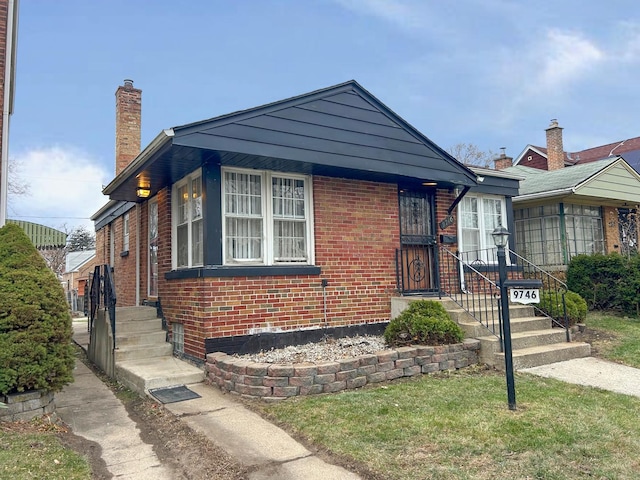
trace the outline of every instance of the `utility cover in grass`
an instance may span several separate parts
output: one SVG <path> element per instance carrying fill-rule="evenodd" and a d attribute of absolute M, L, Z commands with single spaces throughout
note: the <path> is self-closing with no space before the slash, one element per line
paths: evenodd
<path fill-rule="evenodd" d="M 162 387 L 149 390 L 149 393 L 155 397 L 159 401 L 164 404 L 178 402 L 202 397 L 200 395 L 183 385 L 177 385 L 179 386 Z"/>

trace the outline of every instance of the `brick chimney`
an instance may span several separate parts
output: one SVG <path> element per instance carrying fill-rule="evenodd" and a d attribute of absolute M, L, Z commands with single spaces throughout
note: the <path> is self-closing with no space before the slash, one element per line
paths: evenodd
<path fill-rule="evenodd" d="M 509 167 L 513 166 L 513 158 L 506 155 L 506 148 L 501 146 L 501 153 L 499 157 L 494 160 L 495 170 L 502 170 Z"/>
<path fill-rule="evenodd" d="M 123 86 L 119 86 L 115 94 L 116 100 L 116 176 L 121 173 L 140 152 L 141 144 L 141 99 L 142 91 L 133 87 L 133 81 L 125 78 Z"/>
<path fill-rule="evenodd" d="M 552 119 L 550 126 L 546 129 L 547 151 L 547 170 L 551 171 L 564 168 L 564 155 L 562 129 L 558 124 L 557 119 Z"/>

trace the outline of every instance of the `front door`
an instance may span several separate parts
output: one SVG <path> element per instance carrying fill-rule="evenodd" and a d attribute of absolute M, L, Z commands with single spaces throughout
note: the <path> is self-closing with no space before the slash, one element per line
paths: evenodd
<path fill-rule="evenodd" d="M 158 297 L 158 204 L 156 200 L 152 198 L 149 202 L 149 250 L 148 273 L 148 293 L 149 297 Z"/>
<path fill-rule="evenodd" d="M 434 213 L 435 207 L 434 191 L 423 189 L 412 189 L 400 188 L 399 195 L 400 238 L 401 247 L 398 252 L 397 258 L 398 286 L 403 293 L 422 293 L 437 292 L 439 286 L 436 264 L 436 243 Z"/>

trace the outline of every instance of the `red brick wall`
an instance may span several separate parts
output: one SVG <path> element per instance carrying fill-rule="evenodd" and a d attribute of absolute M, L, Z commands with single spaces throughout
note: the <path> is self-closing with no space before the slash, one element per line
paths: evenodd
<path fill-rule="evenodd" d="M 124 246 L 124 215 L 118 217 L 112 223 L 115 250 L 114 251 L 114 278 L 118 305 L 136 305 L 136 245 L 137 241 L 136 234 L 137 210 L 135 207 L 127 212 L 129 215 L 129 247 L 127 256 L 121 256 L 125 253 Z"/>
<path fill-rule="evenodd" d="M 184 323 L 185 353 L 203 359 L 205 338 L 250 334 L 262 331 L 277 331 L 317 327 L 325 324 L 324 301 L 321 279 L 328 279 L 326 320 L 329 326 L 339 326 L 389 320 L 390 298 L 395 288 L 395 250 L 399 244 L 399 232 L 397 187 L 393 185 L 320 177 L 315 177 L 313 185 L 316 265 L 322 268 L 321 275 L 208 278 L 166 281 L 161 277 L 170 265 L 170 250 L 165 233 L 170 231 L 170 218 L 162 216 L 163 206 L 159 204 L 159 214 L 167 220 L 160 222 L 160 250 L 165 259 L 161 266 L 160 293 L 164 312 L 169 322 Z"/>
<path fill-rule="evenodd" d="M 171 269 L 171 189 L 166 187 L 157 194 L 159 239 L 158 251 L 159 271 L 159 295 L 167 321 L 184 323 L 185 353 L 197 358 L 204 358 L 204 340 L 208 338 L 251 334 L 263 331 L 279 331 L 320 327 L 325 321 L 322 279 L 328 280 L 326 320 L 329 327 L 386 321 L 390 318 L 390 297 L 396 293 L 395 252 L 399 245 L 398 191 L 396 185 L 325 177 L 313 177 L 315 262 L 322 270 L 320 275 L 200 278 L 166 280 L 163 275 Z M 118 288 L 118 305 L 133 305 L 135 286 L 135 208 L 131 212 L 130 257 L 120 258 L 122 217 L 113 222 L 116 242 L 116 284 Z M 140 210 L 140 234 L 142 242 L 140 259 L 141 299 L 147 298 L 148 207 L 145 201 Z M 436 204 L 436 222 L 443 220 L 453 199 L 453 192 L 439 189 Z M 456 222 L 444 230 L 438 229 L 438 234 L 456 235 Z"/>

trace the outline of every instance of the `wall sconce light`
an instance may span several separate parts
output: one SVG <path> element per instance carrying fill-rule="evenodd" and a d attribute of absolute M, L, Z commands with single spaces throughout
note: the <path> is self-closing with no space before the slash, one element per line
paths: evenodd
<path fill-rule="evenodd" d="M 432 186 L 437 186 L 437 182 L 427 181 L 422 183 L 423 186 L 434 187 Z"/>
<path fill-rule="evenodd" d="M 150 188 L 147 186 L 139 186 L 136 192 L 138 197 L 143 198 L 148 198 L 150 195 Z"/>

